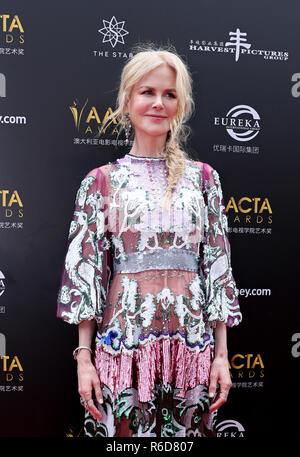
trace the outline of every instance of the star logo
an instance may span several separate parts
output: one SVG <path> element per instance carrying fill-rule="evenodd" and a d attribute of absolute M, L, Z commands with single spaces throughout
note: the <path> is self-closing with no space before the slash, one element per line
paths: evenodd
<path fill-rule="evenodd" d="M 105 20 L 103 20 L 103 28 L 98 30 L 104 36 L 102 41 L 103 43 L 107 42 L 111 42 L 110 43 L 113 48 L 115 47 L 117 43 L 125 44 L 124 39 L 123 37 L 129 33 L 128 31 L 124 29 L 124 27 L 125 21 L 122 21 L 118 22 L 114 15 L 110 20 L 111 21 Z"/>

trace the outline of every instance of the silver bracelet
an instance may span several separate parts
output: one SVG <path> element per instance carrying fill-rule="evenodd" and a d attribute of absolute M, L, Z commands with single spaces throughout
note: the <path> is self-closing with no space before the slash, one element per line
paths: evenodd
<path fill-rule="evenodd" d="M 85 349 L 89 350 L 92 355 L 92 351 L 90 347 L 86 346 L 80 346 L 76 348 L 73 352 L 73 356 L 75 360 L 77 360 L 77 356 L 79 352 L 81 349 Z"/>

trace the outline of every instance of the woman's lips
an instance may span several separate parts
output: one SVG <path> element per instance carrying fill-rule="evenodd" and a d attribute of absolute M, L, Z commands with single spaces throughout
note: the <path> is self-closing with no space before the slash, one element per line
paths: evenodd
<path fill-rule="evenodd" d="M 166 119 L 167 117 L 166 116 L 154 115 L 148 114 L 150 115 L 146 115 L 146 116 L 160 119 Z"/>

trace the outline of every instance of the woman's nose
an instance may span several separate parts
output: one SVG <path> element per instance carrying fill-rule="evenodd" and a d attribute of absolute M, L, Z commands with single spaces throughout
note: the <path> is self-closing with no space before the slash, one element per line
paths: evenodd
<path fill-rule="evenodd" d="M 163 108 L 163 104 L 162 97 L 160 96 L 156 96 L 155 101 L 154 99 L 153 107 L 156 108 Z"/>

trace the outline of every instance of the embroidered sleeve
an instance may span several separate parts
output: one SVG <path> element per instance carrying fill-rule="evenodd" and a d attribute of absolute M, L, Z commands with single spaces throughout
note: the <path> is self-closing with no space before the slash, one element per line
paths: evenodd
<path fill-rule="evenodd" d="M 95 319 L 99 324 L 102 319 L 103 306 L 106 300 L 111 272 L 111 248 L 109 240 L 105 215 L 107 204 L 105 196 L 105 176 L 99 167 L 91 171 L 82 181 L 76 196 L 74 213 L 70 225 L 67 247 L 61 278 L 57 304 L 57 317 L 61 318 L 68 323 L 79 324 L 81 321 Z"/>
<path fill-rule="evenodd" d="M 205 204 L 204 239 L 201 247 L 200 264 L 200 272 L 203 279 L 206 298 L 205 302 L 204 311 L 207 320 L 215 326 L 217 321 L 223 321 L 227 326 L 231 327 L 239 324 L 242 318 L 238 300 L 238 293 L 232 271 L 231 264 L 231 255 L 230 246 L 228 238 L 228 226 L 219 174 L 209 164 L 204 164 L 203 171 L 203 192 Z"/>

